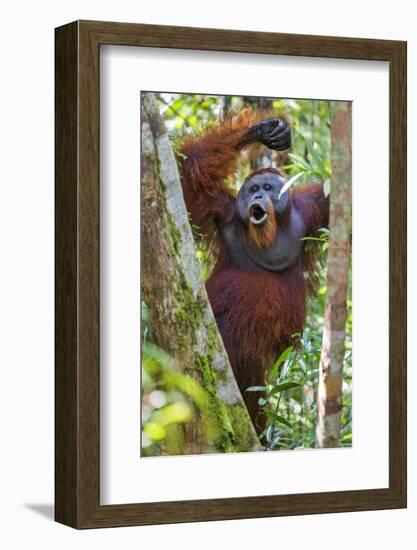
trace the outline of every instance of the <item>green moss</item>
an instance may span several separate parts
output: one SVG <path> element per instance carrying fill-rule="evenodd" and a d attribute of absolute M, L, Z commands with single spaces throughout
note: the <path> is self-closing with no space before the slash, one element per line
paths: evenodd
<path fill-rule="evenodd" d="M 168 231 L 170 235 L 172 242 L 174 254 L 177 255 L 179 254 L 182 242 L 181 241 L 181 236 L 180 232 L 170 214 L 166 214 L 168 215 Z"/>
<path fill-rule="evenodd" d="M 255 442 L 254 436 L 246 409 L 242 404 L 227 405 L 217 396 L 217 375 L 211 365 L 211 356 L 201 356 L 197 358 L 196 366 L 202 378 L 202 383 L 208 394 L 210 402 L 210 408 L 216 420 L 216 424 L 221 428 L 215 445 L 224 452 L 239 452 L 252 450 Z"/>
<path fill-rule="evenodd" d="M 210 353 L 214 353 L 217 349 L 218 345 L 219 334 L 216 323 L 214 322 L 207 327 L 208 341 L 208 346 Z"/>
<path fill-rule="evenodd" d="M 222 442 L 223 449 L 227 452 L 250 451 L 256 442 L 249 417 L 245 407 L 240 403 L 232 405 L 227 405 L 217 396 L 217 385 L 219 381 L 226 383 L 228 382 L 224 378 L 228 375 L 214 370 L 212 366 L 212 359 L 218 348 L 218 333 L 216 324 L 214 323 L 207 327 L 209 354 L 203 358 L 199 358 L 197 367 L 202 375 L 204 385 L 207 389 L 211 397 L 211 405 L 222 431 Z"/>
<path fill-rule="evenodd" d="M 212 359 L 210 355 L 197 357 L 195 367 L 200 374 L 202 379 L 202 384 L 209 396 L 210 408 L 220 429 L 216 446 L 224 452 L 231 452 L 235 451 L 234 431 L 227 411 L 227 407 L 217 395 L 216 380 L 216 375 L 211 365 Z"/>
<path fill-rule="evenodd" d="M 191 288 L 186 281 L 182 278 L 180 283 L 174 292 L 177 303 L 181 304 L 174 312 L 178 320 L 183 323 L 189 323 L 192 328 L 197 328 L 201 325 L 203 316 L 204 308 L 196 299 Z"/>
<path fill-rule="evenodd" d="M 254 439 L 253 431 L 251 430 L 247 412 L 243 405 L 238 403 L 227 407 L 228 413 L 235 432 L 239 434 L 239 438 L 235 441 L 236 447 L 235 451 L 248 451 L 253 450 L 253 446 L 255 442 Z"/>

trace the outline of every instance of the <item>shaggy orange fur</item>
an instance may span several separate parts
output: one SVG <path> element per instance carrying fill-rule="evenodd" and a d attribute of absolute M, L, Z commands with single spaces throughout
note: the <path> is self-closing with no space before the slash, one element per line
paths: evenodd
<path fill-rule="evenodd" d="M 272 244 L 276 235 L 277 229 L 277 225 L 276 218 L 273 206 L 271 202 L 267 206 L 268 216 L 267 220 L 264 225 L 260 226 L 253 225 L 252 223 L 249 223 L 249 236 L 252 241 L 258 246 L 262 248 L 266 248 Z"/>

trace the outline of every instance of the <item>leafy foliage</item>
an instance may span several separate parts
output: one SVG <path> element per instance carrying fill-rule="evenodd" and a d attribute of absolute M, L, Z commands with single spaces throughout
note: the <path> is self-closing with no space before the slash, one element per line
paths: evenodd
<path fill-rule="evenodd" d="M 165 352 L 153 344 L 145 342 L 142 348 L 142 456 L 153 456 L 162 454 L 175 455 L 182 454 L 183 435 L 181 427 L 188 423 L 196 413 L 200 415 L 202 424 L 201 428 L 210 434 L 210 438 L 214 441 L 216 428 L 212 421 L 209 406 L 207 393 L 193 378 L 180 372 L 175 368 L 173 359 Z"/>

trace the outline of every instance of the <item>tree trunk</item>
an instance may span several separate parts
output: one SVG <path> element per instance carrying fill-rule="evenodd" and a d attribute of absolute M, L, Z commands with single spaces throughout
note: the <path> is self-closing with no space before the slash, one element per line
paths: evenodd
<path fill-rule="evenodd" d="M 270 168 L 272 165 L 272 150 L 267 147 L 262 145 L 257 145 L 259 146 L 253 148 L 253 155 L 250 161 L 250 165 L 251 171 L 253 171 L 264 168 Z M 273 108 L 273 100 L 268 98 L 264 98 L 250 98 L 249 102 L 252 106 L 255 111 L 259 111 L 259 110 L 272 114 Z"/>
<path fill-rule="evenodd" d="M 325 312 L 321 357 L 319 371 L 318 404 L 318 419 L 316 433 L 316 447 L 337 447 L 339 443 L 340 424 L 342 405 L 343 368 L 345 351 L 345 330 L 347 311 L 346 305 L 350 259 L 351 195 L 351 102 L 331 102 L 331 157 L 332 173 L 331 184 L 327 290 L 327 300 Z"/>
<path fill-rule="evenodd" d="M 220 108 L 219 119 L 221 121 L 227 119 L 228 116 L 230 111 L 231 103 L 231 96 L 221 96 L 220 104 Z"/>
<path fill-rule="evenodd" d="M 196 379 L 208 394 L 208 405 L 217 428 L 214 440 L 202 429 L 203 423 L 196 412 L 191 421 L 184 425 L 184 454 L 195 454 L 210 450 L 226 452 L 259 450 L 261 448 L 235 379 L 209 303 L 196 254 L 195 246 L 182 193 L 182 189 L 175 157 L 154 94 L 147 93 L 142 95 L 142 152 L 141 157 L 142 191 L 141 218 L 142 234 L 142 268 L 141 281 L 143 296 L 149 311 L 149 322 L 156 344 L 171 355 L 175 360 L 176 368 Z"/>

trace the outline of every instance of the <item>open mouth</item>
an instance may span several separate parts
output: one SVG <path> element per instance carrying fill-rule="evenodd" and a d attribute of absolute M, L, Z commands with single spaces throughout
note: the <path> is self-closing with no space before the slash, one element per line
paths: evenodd
<path fill-rule="evenodd" d="M 249 210 L 250 218 L 250 222 L 255 225 L 263 224 L 266 220 L 268 215 L 266 210 L 259 204 L 256 203 L 252 205 L 251 206 Z"/>

